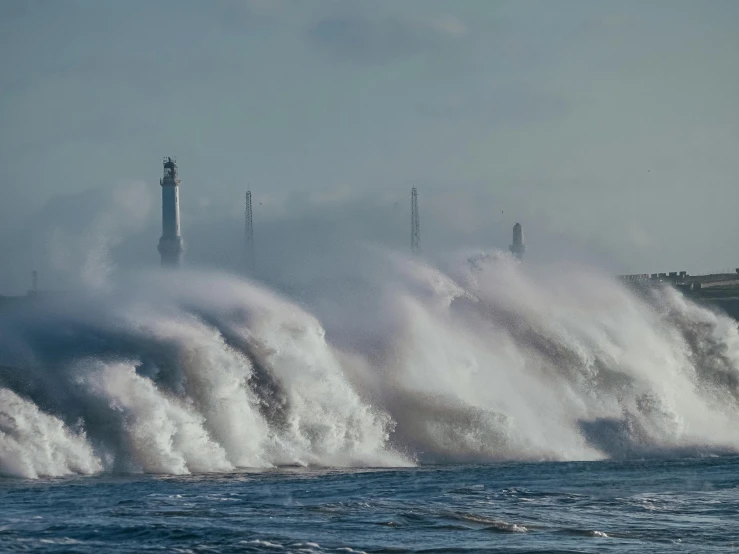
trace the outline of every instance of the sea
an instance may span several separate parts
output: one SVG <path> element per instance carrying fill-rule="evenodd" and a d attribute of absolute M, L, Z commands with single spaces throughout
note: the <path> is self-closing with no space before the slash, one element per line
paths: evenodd
<path fill-rule="evenodd" d="M 290 286 L 209 270 L 153 271 L 118 274 L 62 294 L 36 295 L 0 309 L 0 551 L 71 552 L 698 552 L 734 550 L 738 539 L 739 422 L 739 330 L 736 320 L 669 287 L 634 288 L 595 268 L 562 263 L 545 266 L 525 264 L 502 252 L 464 252 L 443 263 L 374 249 L 347 263 L 302 272 Z"/>
<path fill-rule="evenodd" d="M 258 472 L 177 476 L 108 476 L 0 481 L 0 551 L 65 553 L 146 552 L 418 553 L 532 552 L 567 553 L 627 552 L 734 552 L 739 544 L 739 456 L 629 461 L 508 463 L 355 470 L 283 469 Z"/>

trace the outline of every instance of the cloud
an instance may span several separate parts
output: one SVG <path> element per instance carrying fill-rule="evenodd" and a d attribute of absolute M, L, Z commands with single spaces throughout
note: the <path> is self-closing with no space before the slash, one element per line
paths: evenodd
<path fill-rule="evenodd" d="M 368 63 L 387 63 L 394 60 L 424 53 L 433 53 L 454 45 L 467 34 L 467 28 L 461 21 L 450 16 L 423 18 L 410 18 L 399 16 L 388 16 L 380 18 L 346 15 L 326 16 L 310 29 L 309 36 L 319 47 L 335 56 L 349 60 Z"/>

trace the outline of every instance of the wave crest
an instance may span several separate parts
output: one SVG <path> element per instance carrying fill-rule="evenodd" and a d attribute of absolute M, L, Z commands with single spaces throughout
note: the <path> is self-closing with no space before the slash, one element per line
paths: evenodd
<path fill-rule="evenodd" d="M 526 268 L 505 254 L 475 255 L 445 272 L 417 261 L 383 254 L 373 261 L 383 270 L 335 276 L 313 287 L 301 306 L 253 283 L 221 274 L 189 272 L 140 274 L 123 285 L 60 299 L 51 299 L 0 313 L 0 474 L 31 477 L 112 471 L 183 474 L 285 465 L 391 466 L 425 462 L 558 459 L 572 460 L 737 450 L 739 432 L 732 423 L 739 408 L 739 331 L 731 318 L 688 301 L 671 288 L 636 293 L 588 268 Z"/>

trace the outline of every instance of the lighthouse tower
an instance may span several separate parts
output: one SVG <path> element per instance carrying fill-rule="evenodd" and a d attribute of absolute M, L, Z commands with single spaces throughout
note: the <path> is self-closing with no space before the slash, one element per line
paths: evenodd
<path fill-rule="evenodd" d="M 523 229 L 520 223 L 516 223 L 513 228 L 513 238 L 511 246 L 509 248 L 511 252 L 514 256 L 520 260 L 522 260 L 526 249 L 524 241 Z"/>
<path fill-rule="evenodd" d="M 163 160 L 164 174 L 160 182 L 162 189 L 162 234 L 158 246 L 161 257 L 161 265 L 167 267 L 177 267 L 181 265 L 184 248 L 180 227 L 179 196 L 179 184 L 177 164 L 173 158 L 168 157 Z"/>

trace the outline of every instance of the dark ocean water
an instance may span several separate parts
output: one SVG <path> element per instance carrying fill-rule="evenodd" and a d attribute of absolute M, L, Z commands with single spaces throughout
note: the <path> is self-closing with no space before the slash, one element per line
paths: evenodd
<path fill-rule="evenodd" d="M 356 552 L 379 553 L 424 552 L 734 552 L 739 542 L 739 457 L 716 457 L 699 459 L 552 463 L 514 463 L 479 466 L 437 466 L 392 470 L 324 470 L 296 469 L 222 475 L 166 476 L 102 476 L 36 480 L 0 479 L 0 551 L 85 552 Z"/>

